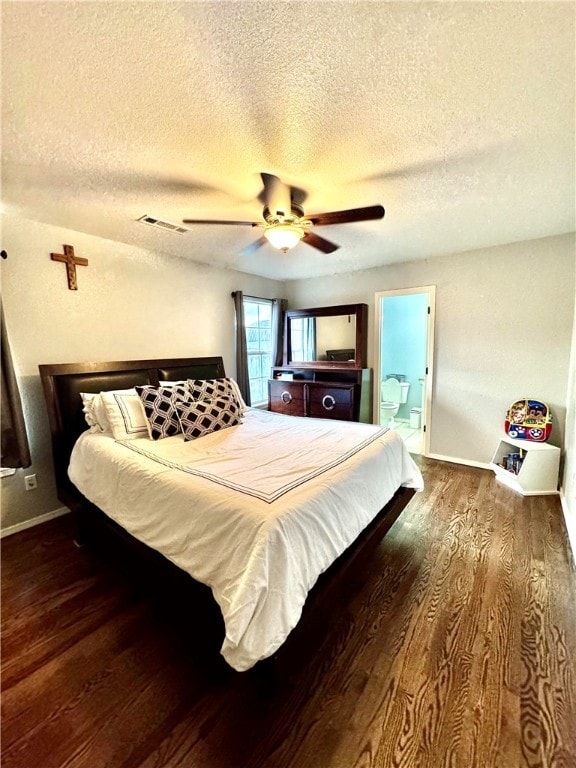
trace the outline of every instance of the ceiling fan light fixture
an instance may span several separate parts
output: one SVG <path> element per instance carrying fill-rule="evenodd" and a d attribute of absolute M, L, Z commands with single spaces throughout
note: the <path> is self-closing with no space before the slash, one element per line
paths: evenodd
<path fill-rule="evenodd" d="M 265 230 L 264 235 L 273 247 L 285 252 L 297 245 L 305 233 L 304 228 L 292 223 L 280 223 L 270 226 Z"/>

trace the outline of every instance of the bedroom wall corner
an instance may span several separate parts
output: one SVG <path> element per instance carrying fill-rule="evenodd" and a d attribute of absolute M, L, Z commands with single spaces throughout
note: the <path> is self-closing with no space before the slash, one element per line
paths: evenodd
<path fill-rule="evenodd" d="M 567 412 L 566 416 L 564 465 L 561 486 L 561 498 L 568 536 L 572 552 L 573 566 L 576 571 L 576 290 L 575 292 L 575 308 L 573 325 L 567 401 Z"/>
<path fill-rule="evenodd" d="M 284 295 L 284 283 L 232 270 L 225 270 L 73 231 L 3 213 L 1 219 L 3 248 L 9 257 L 1 262 L 2 294 L 7 326 L 28 429 L 32 456 L 32 466 L 0 480 L 1 512 L 0 530 L 5 533 L 15 532 L 30 522 L 40 522 L 63 510 L 54 484 L 49 425 L 38 370 L 38 364 L 168 357 L 223 355 L 227 375 L 235 375 L 233 290 L 267 298 Z M 76 256 L 88 258 L 89 266 L 77 268 L 78 291 L 68 290 L 64 265 L 50 260 L 50 252 L 62 253 L 63 244 L 73 244 Z M 37 474 L 38 489 L 25 491 L 23 477 L 29 474 Z"/>

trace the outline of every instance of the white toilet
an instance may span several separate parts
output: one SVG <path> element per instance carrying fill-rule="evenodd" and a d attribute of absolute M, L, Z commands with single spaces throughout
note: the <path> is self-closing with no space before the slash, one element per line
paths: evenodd
<path fill-rule="evenodd" d="M 407 382 L 400 382 L 396 377 L 390 377 L 381 383 L 381 401 L 380 406 L 381 424 L 391 427 L 395 426 L 394 418 L 398 411 L 401 404 L 406 403 L 410 384 Z"/>

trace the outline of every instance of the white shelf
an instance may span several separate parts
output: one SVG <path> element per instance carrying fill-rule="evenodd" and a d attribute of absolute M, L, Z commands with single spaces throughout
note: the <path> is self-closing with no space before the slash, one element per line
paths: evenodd
<path fill-rule="evenodd" d="M 560 453 L 560 449 L 547 443 L 519 440 L 506 436 L 501 438 L 494 454 L 490 465 L 495 473 L 496 479 L 521 495 L 546 495 L 557 494 Z M 514 452 L 519 453 L 524 457 L 518 474 L 503 467 L 502 463 L 507 455 Z"/>

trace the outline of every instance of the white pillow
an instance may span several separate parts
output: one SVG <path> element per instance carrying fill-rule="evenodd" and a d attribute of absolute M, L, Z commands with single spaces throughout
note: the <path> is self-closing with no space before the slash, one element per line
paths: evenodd
<path fill-rule="evenodd" d="M 89 425 L 92 431 L 101 432 L 110 432 L 111 430 L 106 411 L 101 395 L 96 393 L 80 393 L 83 405 L 83 410 L 87 424 Z"/>
<path fill-rule="evenodd" d="M 148 437 L 148 429 L 147 420 L 141 400 L 134 388 L 130 389 L 100 392 L 114 439 L 119 440 L 133 439 L 140 437 Z"/>
<path fill-rule="evenodd" d="M 246 411 L 248 407 L 242 396 L 240 391 L 239 386 L 235 379 L 229 378 L 230 384 L 235 393 L 237 401 L 239 402 L 241 409 L 241 415 Z"/>

